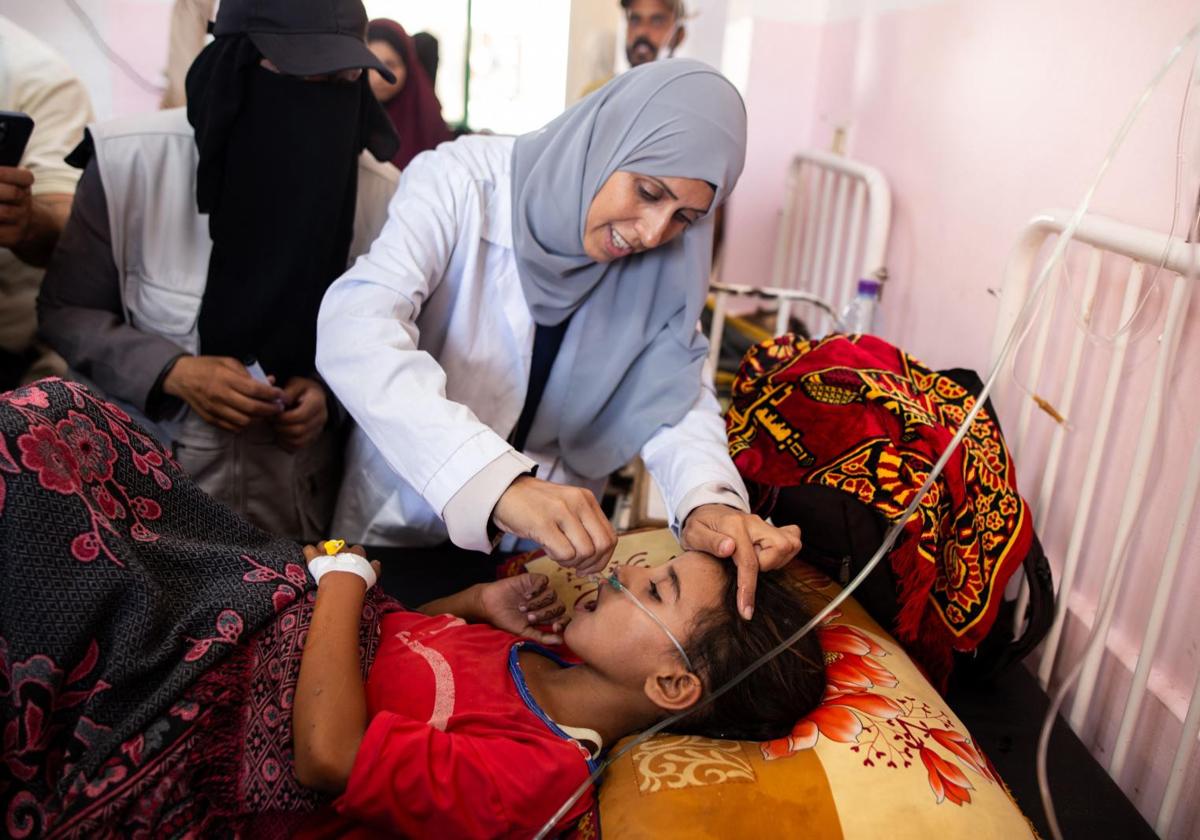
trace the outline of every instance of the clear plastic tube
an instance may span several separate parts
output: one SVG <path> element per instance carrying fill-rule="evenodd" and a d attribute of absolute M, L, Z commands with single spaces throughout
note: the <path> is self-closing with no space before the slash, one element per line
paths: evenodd
<path fill-rule="evenodd" d="M 609 756 L 549 819 L 533 839 L 543 840 L 574 805 L 613 762 L 651 737 L 711 703 L 737 685 L 764 664 L 785 651 L 818 626 L 858 588 L 888 553 L 959 445 L 985 404 L 1005 364 L 1032 327 L 1042 303 L 1047 282 L 1060 263 L 1114 158 L 1151 95 L 1182 52 L 1200 33 L 1199 20 L 1176 45 L 1123 121 L 1092 181 L 1039 273 L 1034 285 L 1019 313 L 972 407 L 949 443 L 908 505 L 888 530 L 882 543 L 860 572 L 798 631 L 749 665 L 727 682 L 706 695 L 693 707 L 665 718 L 633 738 Z M 1045 720 L 1038 748 L 1038 777 L 1044 805 L 1055 840 L 1062 840 L 1045 772 L 1045 761 L 1050 728 L 1069 686 L 1078 676 L 1079 664 L 1056 694 Z M 1088 648 L 1098 640 L 1094 637 L 1089 642 Z"/>
<path fill-rule="evenodd" d="M 662 620 L 635 596 L 632 591 L 622 584 L 615 573 L 601 578 L 593 578 L 602 584 L 607 583 L 627 597 L 663 631 L 673 644 L 682 658 L 689 672 L 695 673 L 695 669 L 682 644 Z"/>
<path fill-rule="evenodd" d="M 1068 260 L 1063 257 L 1062 268 L 1064 278 L 1063 287 L 1074 304 L 1073 318 L 1077 326 L 1094 344 L 1111 346 L 1137 323 L 1150 299 L 1159 292 L 1161 273 L 1167 261 L 1171 241 L 1179 221 L 1182 197 L 1181 187 L 1185 162 L 1195 162 L 1197 152 L 1184 153 L 1184 140 L 1189 123 L 1192 90 L 1200 83 L 1200 49 L 1197 49 L 1182 97 L 1175 144 L 1172 213 L 1167 235 L 1167 242 L 1146 286 L 1128 319 L 1109 334 L 1102 334 L 1090 322 L 1086 314 L 1089 306 L 1076 295 Z M 1045 409 L 1039 396 L 1022 378 L 1014 364 L 1012 379 L 1014 385 Z M 1150 330 L 1146 327 L 1129 337 L 1130 342 L 1139 340 Z M 1189 214 L 1186 230 L 1191 231 L 1195 223 L 1195 217 Z M 1070 419 L 1060 419 L 1064 426 L 1073 431 Z M 1021 349 L 1019 345 L 1014 354 L 1020 355 Z"/>
<path fill-rule="evenodd" d="M 1099 633 L 1102 622 L 1097 620 L 1074 666 L 1055 692 L 1043 722 L 1039 735 L 1036 758 L 1037 777 L 1043 806 L 1054 840 L 1063 840 L 1049 785 L 1047 763 L 1050 736 L 1056 719 L 1067 694 L 1079 678 L 1085 662 L 1090 658 L 1093 648 L 1104 643 L 1104 634 Z M 1150 96 L 1183 51 L 1200 33 L 1200 22 L 1196 22 L 1171 52 L 1167 59 L 1153 78 L 1126 119 L 1112 144 L 1096 178 L 1072 220 L 1072 225 L 1062 233 L 1055 253 L 1061 255 L 1076 227 L 1109 165 Z M 1123 574 L 1127 555 L 1128 536 L 1118 555 L 1120 559 L 1113 573 L 1116 580 Z M 1097 605 L 1097 617 L 1106 614 L 1110 599 L 1115 597 L 1116 587 L 1111 587 L 1103 603 Z M 1196 273 L 1196 250 L 1193 245 L 1189 275 L 1194 278 Z M 1189 76 L 1188 93 L 1194 83 L 1194 73 Z"/>

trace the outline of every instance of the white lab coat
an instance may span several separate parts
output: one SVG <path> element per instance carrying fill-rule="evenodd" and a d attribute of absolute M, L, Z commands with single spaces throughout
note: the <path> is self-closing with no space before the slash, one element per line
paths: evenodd
<path fill-rule="evenodd" d="M 467 137 L 416 157 L 402 174 L 384 229 L 372 247 L 326 292 L 318 322 L 317 368 L 358 424 L 348 445 L 345 477 L 333 526 L 336 536 L 373 545 L 430 545 L 448 538 L 461 547 L 483 551 L 493 548 L 486 528 L 494 505 L 513 478 L 537 464 L 539 477 L 602 492 L 604 479 L 588 481 L 567 468 L 557 452 L 516 453 L 507 442 L 522 409 L 529 379 L 535 325 L 521 288 L 512 241 L 510 177 L 513 137 Z M 674 528 L 698 505 L 718 501 L 748 510 L 746 490 L 727 453 L 723 422 L 708 374 L 695 406 L 678 424 L 658 430 L 642 448 L 642 456 L 674 516 Z"/>

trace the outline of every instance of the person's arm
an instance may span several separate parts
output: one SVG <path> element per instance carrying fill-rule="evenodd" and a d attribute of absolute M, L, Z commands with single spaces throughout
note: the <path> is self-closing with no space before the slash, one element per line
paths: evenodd
<path fill-rule="evenodd" d="M 581 489 L 548 484 L 522 475 L 535 465 L 462 404 L 447 398 L 446 374 L 431 354 L 420 349 L 417 323 L 423 303 L 435 292 L 450 268 L 461 237 L 480 235 L 480 225 L 470 224 L 486 199 L 472 177 L 450 152 L 437 151 L 418 156 L 403 172 L 384 229 L 368 253 L 330 287 L 323 300 L 318 321 L 317 370 L 394 471 L 444 519 L 451 540 L 458 546 L 487 553 L 492 547 L 487 527 L 494 508 L 498 527 L 539 541 L 555 561 L 577 567 L 604 565 L 616 541 L 593 496 Z M 468 504 L 450 505 L 451 500 L 473 482 L 478 482 Z M 501 313 L 481 313 L 483 317 L 502 317 Z"/>
<path fill-rule="evenodd" d="M 480 602 L 480 590 L 483 585 L 477 584 L 463 590 L 431 601 L 418 607 L 417 611 L 430 616 L 449 614 L 460 618 L 469 623 L 477 623 L 485 620 L 482 606 Z"/>
<path fill-rule="evenodd" d="M 69 216 L 74 194 L 66 193 L 52 193 L 32 195 L 30 225 L 25 244 L 13 250 L 15 254 L 28 264 L 40 267 L 46 266 Z"/>
<path fill-rule="evenodd" d="M 452 155 L 440 152 L 419 156 L 404 172 L 390 205 L 388 221 L 376 242 L 325 294 L 318 317 L 317 370 L 350 415 L 375 445 L 394 472 L 420 493 L 441 516 L 451 498 L 498 457 L 510 453 L 524 462 L 525 470 L 534 466 L 464 405 L 447 398 L 446 374 L 432 355 L 420 349 L 417 323 L 423 304 L 438 288 L 451 265 L 453 254 L 483 199 L 470 176 Z M 452 541 L 461 546 L 485 552 L 491 548 L 486 529 L 489 510 L 482 510 L 467 524 L 447 521 Z"/>
<path fill-rule="evenodd" d="M 83 138 L 85 126 L 93 118 L 90 100 L 83 84 L 63 61 L 55 59 L 41 65 L 35 72 L 19 72 L 12 81 L 15 109 L 29 114 L 36 123 L 20 163 L 33 177 L 23 220 L 21 241 L 6 243 L 20 259 L 29 264 L 45 267 L 68 220 L 79 172 L 65 162 L 65 158 Z"/>
<path fill-rule="evenodd" d="M 181 107 L 186 104 L 185 80 L 188 69 L 205 44 L 208 24 L 214 16 L 215 0 L 175 0 L 172 8 L 169 33 L 167 61 L 165 71 L 167 83 L 160 104 L 161 109 Z"/>
<path fill-rule="evenodd" d="M 45 341 L 65 358 L 69 365 L 99 385 L 106 393 L 145 409 L 155 385 L 160 383 L 165 371 L 186 351 L 164 338 L 136 330 L 125 321 L 119 285 L 119 273 L 113 259 L 105 191 L 95 161 L 88 163 L 78 187 L 70 216 L 44 278 L 38 301 L 39 333 Z"/>
<path fill-rule="evenodd" d="M 365 692 L 359 657 L 359 626 L 367 582 L 352 572 L 328 571 L 321 579 L 302 657 L 293 713 L 294 756 L 297 779 L 305 786 L 328 793 L 339 793 L 344 790 L 367 725 Z M 319 553 L 314 546 L 305 546 L 305 558 L 311 562 Z M 365 556 L 360 546 L 349 550 Z"/>
<path fill-rule="evenodd" d="M 419 612 L 432 616 L 446 614 L 454 615 L 470 623 L 486 623 L 503 630 L 532 639 L 544 644 L 558 644 L 562 642 L 561 633 L 567 622 L 563 617 L 566 609 L 545 574 L 526 573 L 493 582 L 475 585 L 452 595 L 429 602 L 418 608 Z M 550 624 L 549 633 L 537 628 Z"/>

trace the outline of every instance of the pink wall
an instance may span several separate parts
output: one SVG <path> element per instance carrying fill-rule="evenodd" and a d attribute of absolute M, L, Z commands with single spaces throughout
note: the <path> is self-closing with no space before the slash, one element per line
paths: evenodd
<path fill-rule="evenodd" d="M 822 26 L 793 22 L 773 21 L 753 27 L 749 73 L 744 92 L 748 114 L 748 141 L 746 165 L 729 205 L 722 279 L 726 282 L 768 285 L 771 272 L 772 255 L 783 194 L 783 183 L 789 160 L 797 149 L 811 147 L 816 116 L 816 98 L 821 70 Z"/>
<path fill-rule="evenodd" d="M 753 59 L 746 91 L 751 126 L 747 170 L 732 203 L 728 268 L 746 283 L 768 277 L 786 163 L 794 149 L 829 149 L 833 121 L 849 124 L 848 154 L 880 168 L 891 183 L 895 203 L 888 265 L 891 277 L 882 306 L 884 334 L 932 364 L 986 364 L 995 302 L 988 290 L 999 284 L 1008 250 L 1024 222 L 1040 208 L 1074 205 L 1085 190 L 1122 118 L 1169 49 L 1193 21 L 1196 5 L 1190 0 L 1162 0 L 1151 7 L 1135 2 L 1104 4 L 1103 16 L 1093 0 L 958 0 L 828 23 L 756 20 Z M 1092 207 L 1097 212 L 1166 229 L 1173 174 L 1173 149 L 1186 61 L 1181 61 L 1145 113 Z"/>
<path fill-rule="evenodd" d="M 798 1 L 792 6 L 763 3 L 753 26 L 753 54 L 745 84 L 750 130 L 747 170 L 732 200 L 724 278 L 733 282 L 768 282 L 788 159 L 800 148 L 829 149 L 835 123 L 848 128 L 847 155 L 882 169 L 893 190 L 893 217 L 880 334 L 936 367 L 988 365 L 999 288 L 1009 251 L 1026 221 L 1043 208 L 1075 206 L 1092 180 L 1119 125 L 1167 54 L 1200 14 L 1194 0 L 1160 0 L 1156 3 L 1016 0 L 875 0 L 876 14 L 847 14 L 848 0 L 823 5 Z M 1163 553 L 1176 508 L 1182 470 L 1200 424 L 1200 401 L 1192 384 L 1200 374 L 1200 302 L 1193 300 L 1180 352 L 1182 362 L 1132 547 L 1132 568 L 1115 624 L 1086 738 L 1103 758 L 1110 750 L 1157 579 L 1138 565 Z M 1122 782 L 1146 815 L 1156 812 L 1179 731 L 1179 715 L 1200 665 L 1200 627 L 1191 618 L 1200 578 L 1200 534 L 1194 526 L 1150 688 L 1155 692 Z M 1184 54 L 1144 111 L 1092 204 L 1093 212 L 1165 232 L 1170 224 L 1181 99 L 1194 52 Z M 1122 384 L 1123 415 L 1117 422 L 1097 496 L 1101 506 L 1084 545 L 1082 578 L 1072 595 L 1065 658 L 1077 656 L 1093 611 L 1123 498 L 1149 373 L 1138 361 L 1156 336 L 1155 327 L 1139 328 L 1146 338 L 1131 351 L 1135 371 Z M 1058 486 L 1065 500 L 1079 484 L 1095 419 L 1080 416 L 1071 439 L 1084 452 L 1065 469 Z M 1071 524 L 1064 500 L 1042 533 L 1053 561 L 1061 562 Z M 1031 446 L 1017 461 L 1024 493 L 1035 491 L 1045 447 Z M 1172 837 L 1200 837 L 1200 805 L 1189 801 Z M 1166 285 L 1147 303 L 1146 324 L 1161 320 Z M 1195 199 L 1195 181 L 1185 188 L 1183 215 Z M 1200 762 L 1196 762 L 1187 791 L 1200 784 Z M 1115 330 L 1115 312 L 1108 312 L 1099 327 Z M 1098 359 L 1108 351 L 1098 343 L 1087 352 Z M 1011 435 L 1011 406 L 1000 406 Z M 1084 383 L 1093 399 L 1102 382 Z M 1193 119 L 1200 123 L 1200 106 L 1193 100 Z"/>
<path fill-rule="evenodd" d="M 132 64 L 142 78 L 159 86 L 165 83 L 163 75 L 166 63 L 170 18 L 170 5 L 156 0 L 108 0 L 107 7 L 108 31 L 107 40 L 114 50 Z M 140 113 L 158 108 L 161 95 L 153 93 L 133 81 L 130 76 L 110 66 L 110 73 L 113 89 L 113 115 Z"/>
<path fill-rule="evenodd" d="M 144 91 L 108 58 L 79 19 L 62 2 L 34 2 L 30 0 L 0 0 L 0 12 L 59 52 L 88 88 L 97 118 L 102 120 L 157 109 L 160 94 Z M 171 0 L 88 0 L 80 5 L 109 47 L 128 63 L 147 81 L 154 85 L 161 85 L 166 61 Z"/>

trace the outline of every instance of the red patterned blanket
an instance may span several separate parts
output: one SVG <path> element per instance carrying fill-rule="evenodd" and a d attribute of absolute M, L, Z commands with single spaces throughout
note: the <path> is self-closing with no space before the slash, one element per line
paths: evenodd
<path fill-rule="evenodd" d="M 730 453 L 766 516 L 776 489 L 808 483 L 833 488 L 865 504 L 891 523 L 897 520 L 975 402 L 968 390 L 876 337 L 835 335 L 813 342 L 786 335 L 750 348 L 736 379 L 727 424 Z M 1033 540 L 1029 513 L 1017 490 L 1014 465 L 995 419 L 984 409 L 909 522 L 888 559 L 898 581 L 899 611 L 894 633 L 937 684 L 944 685 L 953 663 L 953 651 L 972 651 L 992 629 L 1009 578 L 1021 564 Z"/>

